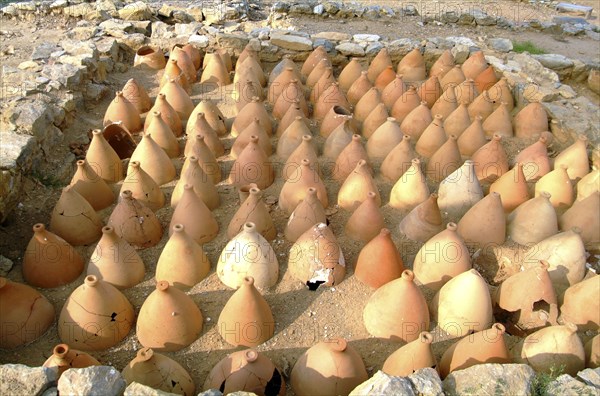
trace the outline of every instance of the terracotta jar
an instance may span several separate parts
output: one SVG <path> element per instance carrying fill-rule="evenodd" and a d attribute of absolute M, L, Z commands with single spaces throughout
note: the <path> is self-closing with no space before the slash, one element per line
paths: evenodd
<path fill-rule="evenodd" d="M 388 66 L 379 74 L 374 82 L 375 87 L 381 92 L 382 92 L 388 84 L 395 80 L 396 74 L 394 67 L 392 65 Z"/>
<path fill-rule="evenodd" d="M 103 233 L 102 237 L 96 246 L 88 264 L 87 275 L 92 275 L 109 283 L 119 289 L 126 289 L 134 286 L 138 284 L 144 279 L 145 271 L 144 263 L 133 247 L 125 240 L 118 235 L 112 226 L 106 226 L 101 229 Z"/>
<path fill-rule="evenodd" d="M 201 311 L 192 299 L 182 291 L 174 287 L 170 287 L 166 280 L 159 280 L 156 286 L 156 290 L 149 295 L 141 306 L 137 321 L 136 334 L 140 343 L 145 347 L 160 351 L 178 351 L 194 342 L 201 333 L 203 325 L 203 317 Z"/>
<path fill-rule="evenodd" d="M 249 142 L 252 136 L 258 137 L 258 143 L 267 156 L 270 156 L 273 152 L 269 136 L 260 124 L 258 119 L 256 117 L 238 136 L 232 146 L 230 154 L 233 158 L 237 158 Z"/>
<path fill-rule="evenodd" d="M 489 192 L 497 192 L 501 197 L 503 207 L 506 213 L 510 213 L 521 204 L 530 199 L 528 190 L 528 186 L 523 171 L 523 165 L 519 163 L 516 163 L 512 170 L 503 175 L 490 185 Z"/>
<path fill-rule="evenodd" d="M 272 81 L 270 83 L 268 93 L 268 103 L 274 104 L 278 98 L 287 86 L 292 80 L 300 81 L 301 77 L 295 67 L 285 67 L 281 73 Z"/>
<path fill-rule="evenodd" d="M 225 125 L 225 118 L 223 114 L 211 99 L 203 99 L 196 105 L 189 118 L 186 125 L 186 130 L 188 133 L 193 126 L 199 113 L 204 113 L 206 120 L 212 129 L 216 131 L 219 137 L 220 136 L 226 135 L 228 131 Z"/>
<path fill-rule="evenodd" d="M 455 87 L 455 93 L 457 100 L 459 104 L 463 104 L 468 107 L 475 99 L 479 94 L 479 92 L 475 83 L 472 78 L 467 78 L 467 79 Z"/>
<path fill-rule="evenodd" d="M 543 191 L 547 191 L 550 195 L 550 201 L 552 205 L 557 211 L 558 213 L 562 213 L 572 205 L 575 199 L 575 193 L 565 165 L 561 165 L 539 179 L 535 185 L 535 194 L 538 195 Z"/>
<path fill-rule="evenodd" d="M 457 225 L 457 233 L 464 239 L 467 244 L 472 244 L 481 248 L 485 247 L 502 245 L 506 238 L 506 218 L 500 195 L 496 192 L 491 192 L 486 196 L 471 207 L 462 217 Z"/>
<path fill-rule="evenodd" d="M 407 115 L 421 103 L 420 97 L 413 86 L 410 86 L 395 102 L 392 107 L 390 112 L 391 116 L 395 118 L 400 124 Z"/>
<path fill-rule="evenodd" d="M 506 103 L 507 108 L 511 113 L 514 108 L 514 100 L 512 92 L 505 77 L 502 77 L 495 85 L 488 89 L 489 96 L 494 104 L 494 108 L 499 107 L 502 102 Z"/>
<path fill-rule="evenodd" d="M 111 188 L 107 184 L 84 159 L 77 161 L 77 169 L 69 185 L 89 202 L 92 207 L 96 210 L 101 210 L 111 205 L 114 201 L 114 195 Z"/>
<path fill-rule="evenodd" d="M 333 172 L 333 178 L 342 183 L 354 170 L 360 160 L 368 161 L 367 153 L 363 145 L 360 135 L 353 135 L 351 143 L 345 147 L 335 161 L 335 166 Z"/>
<path fill-rule="evenodd" d="M 446 89 L 438 99 L 433 105 L 431 109 L 432 114 L 440 114 L 444 120 L 448 118 L 458 107 L 458 103 L 454 89 Z"/>
<path fill-rule="evenodd" d="M 394 341 L 401 341 L 410 342 L 418 339 L 421 332 L 429 330 L 429 312 L 425 298 L 414 282 L 414 274 L 409 270 L 404 270 L 400 278 L 391 281 L 381 286 L 371 295 L 363 312 L 364 323 L 369 333 L 373 336 Z M 402 301 L 401 305 L 397 301 Z"/>
<path fill-rule="evenodd" d="M 399 225 L 399 230 L 410 239 L 420 242 L 424 242 L 439 232 L 443 229 L 441 214 L 437 202 L 438 195 L 434 192 L 430 197 L 411 210 L 402 220 Z"/>
<path fill-rule="evenodd" d="M 168 102 L 178 114 L 183 124 L 187 121 L 194 109 L 194 106 L 188 94 L 175 80 L 171 79 L 161 88 L 160 93 L 164 93 L 165 97 Z"/>
<path fill-rule="evenodd" d="M 332 338 L 318 343 L 303 353 L 296 362 L 290 376 L 291 387 L 297 395 L 314 395 L 318 394 L 339 395 L 347 395 L 360 384 L 368 379 L 367 371 L 359 353 L 342 338 Z"/>
<path fill-rule="evenodd" d="M 191 185 L 195 193 L 206 205 L 211 210 L 218 208 L 220 204 L 220 200 L 217 189 L 209 176 L 205 174 L 196 157 L 189 157 L 188 165 L 185 169 L 185 173 L 182 169 L 181 176 L 173 190 L 171 198 L 171 206 L 176 207 L 182 196 L 185 185 Z"/>
<path fill-rule="evenodd" d="M 422 101 L 426 101 L 428 108 L 431 108 L 442 95 L 443 93 L 439 80 L 437 76 L 430 76 L 427 80 L 422 83 L 417 90 L 417 94 L 418 93 Z"/>
<path fill-rule="evenodd" d="M 381 165 L 380 170 L 381 175 L 386 179 L 393 182 L 397 181 L 411 165 L 411 161 L 417 157 L 417 155 L 411 144 L 411 137 L 407 135 L 404 135 L 401 142 L 396 145 L 385 158 Z"/>
<path fill-rule="evenodd" d="M 314 104 L 315 104 L 320 97 L 323 93 L 331 84 L 336 82 L 333 72 L 333 67 L 327 67 L 323 72 L 320 77 L 312 87 L 309 97 L 309 101 Z"/>
<path fill-rule="evenodd" d="M 586 356 L 586 368 L 595 368 L 600 367 L 600 334 L 592 338 L 586 343 L 584 347 Z"/>
<path fill-rule="evenodd" d="M 586 246 L 592 247 L 596 246 L 600 241 L 600 214 L 597 210 L 600 205 L 600 192 L 596 191 L 586 198 L 580 201 L 576 201 L 573 206 L 563 213 L 559 219 L 559 225 L 561 230 L 568 230 L 574 227 L 578 227 L 581 231 L 581 236 Z"/>
<path fill-rule="evenodd" d="M 397 350 L 388 357 L 383 364 L 382 371 L 391 376 L 407 377 L 416 371 L 423 368 L 434 368 L 437 363 L 431 347 L 433 340 L 433 335 L 425 331 L 420 333 L 418 338 L 410 342 Z"/>
<path fill-rule="evenodd" d="M 380 49 L 375 57 L 371 61 L 368 68 L 368 77 L 371 82 L 375 82 L 375 81 L 380 74 L 384 70 L 388 67 L 392 66 L 392 62 L 387 50 L 384 46 L 384 48 Z"/>
<path fill-rule="evenodd" d="M 352 116 L 351 112 L 348 108 L 338 105 L 330 107 L 329 111 L 327 112 L 320 125 L 319 131 L 320 135 L 326 138 L 330 135 L 332 131 L 344 122 L 345 118 L 339 116 Z"/>
<path fill-rule="evenodd" d="M 367 285 L 376 289 L 400 277 L 405 268 L 401 257 L 392 239 L 390 230 L 382 227 L 377 236 L 371 239 L 361 250 L 359 254 L 355 269 L 355 275 L 358 280 Z"/>
<path fill-rule="evenodd" d="M 160 112 L 153 112 L 148 115 L 152 120 L 145 132 L 145 134 L 151 134 L 154 140 L 167 154 L 171 158 L 179 156 L 180 151 L 179 147 L 179 143 L 170 128 L 161 117 Z"/>
<path fill-rule="evenodd" d="M 257 118 L 260 124 L 268 135 L 272 137 L 273 131 L 272 121 L 263 104 L 258 97 L 254 96 L 251 102 L 244 106 L 238 113 L 233 122 L 231 129 L 231 136 L 236 137 L 248 126 L 250 122 Z"/>
<path fill-rule="evenodd" d="M 217 264 L 217 274 L 222 283 L 234 289 L 236 289 L 242 285 L 247 277 L 253 277 L 255 286 L 261 288 L 265 288 L 273 286 L 277 281 L 279 274 L 279 266 L 275 252 L 267 240 L 258 232 L 255 224 L 251 222 L 244 223 L 243 230 L 230 240 L 224 248 Z"/>
<path fill-rule="evenodd" d="M 251 103 L 253 97 L 257 97 L 261 101 L 264 97 L 262 88 L 259 82 L 250 78 L 247 73 L 242 75 L 238 81 L 234 78 L 234 90 L 231 96 L 235 102 L 235 106 L 237 111 L 241 111 L 246 105 Z"/>
<path fill-rule="evenodd" d="M 493 113 L 486 118 L 482 125 L 483 128 L 486 134 L 486 136 L 491 137 L 497 135 L 508 138 L 514 136 L 512 125 L 510 112 L 507 107 L 506 103 L 502 102 L 500 106 L 495 109 Z"/>
<path fill-rule="evenodd" d="M 70 348 L 67 344 L 58 344 L 53 349 L 52 355 L 44 362 L 43 367 L 52 368 L 56 368 L 59 378 L 64 371 L 73 368 L 83 368 L 93 366 L 100 366 L 101 364 L 92 356 L 84 352 Z"/>
<path fill-rule="evenodd" d="M 403 75 L 403 79 L 408 82 L 425 80 L 426 76 L 426 70 L 425 61 L 421 53 L 421 48 L 415 48 L 404 56 L 399 63 L 397 67 L 397 74 Z"/>
<path fill-rule="evenodd" d="M 142 130 L 142 124 L 139 113 L 136 107 L 124 96 L 122 91 L 117 91 L 115 97 L 106 110 L 103 123 L 104 126 L 114 122 L 122 122 L 125 127 L 132 133 Z"/>
<path fill-rule="evenodd" d="M 290 216 L 285 229 L 284 233 L 287 240 L 294 242 L 305 232 L 313 226 L 317 224 L 326 222 L 326 217 L 324 208 L 317 195 L 317 190 L 313 187 L 309 187 L 306 191 L 305 198 L 298 204 L 293 212 Z"/>
<path fill-rule="evenodd" d="M 305 78 L 309 76 L 319 62 L 323 59 L 329 59 L 326 49 L 322 46 L 318 46 L 318 47 L 314 49 L 305 61 L 301 69 L 301 75 Z"/>
<path fill-rule="evenodd" d="M 594 166 L 592 171 L 585 176 L 577 182 L 576 187 L 576 200 L 580 201 L 588 197 L 597 191 L 600 191 L 600 170 Z"/>
<path fill-rule="evenodd" d="M 244 185 L 255 182 L 260 189 L 265 189 L 273 183 L 274 179 L 274 174 L 273 167 L 267 156 L 263 150 L 258 144 L 258 136 L 251 136 L 250 141 L 242 151 L 232 166 L 229 176 L 229 182 L 236 186 Z"/>
<path fill-rule="evenodd" d="M 164 150 L 156 143 L 150 134 L 145 134 L 132 155 L 130 161 L 134 161 L 139 162 L 140 166 L 159 186 L 167 183 L 176 178 L 176 170 L 171 160 Z"/>
<path fill-rule="evenodd" d="M 157 281 L 167 281 L 170 285 L 182 290 L 187 290 L 193 287 L 207 276 L 210 270 L 210 262 L 202 248 L 190 235 L 186 233 L 184 225 L 176 223 L 173 227 L 172 233 L 161 253 L 156 266 L 156 273 L 155 277 Z"/>
<path fill-rule="evenodd" d="M 155 103 L 150 112 L 151 113 L 155 111 L 160 112 L 162 118 L 169 127 L 175 136 L 178 137 L 182 136 L 183 132 L 183 127 L 182 122 L 178 114 L 175 110 L 169 103 L 166 98 L 165 94 L 158 93 Z M 151 117 L 146 117 L 144 127 L 144 131 L 150 126 Z"/>
<path fill-rule="evenodd" d="M 113 150 L 117 155 L 119 159 L 125 159 L 130 157 L 137 145 L 129 131 L 124 126 L 121 122 L 117 122 L 109 124 L 103 128 L 102 132 L 106 140 Z M 99 171 L 96 167 L 95 172 Z"/>
<path fill-rule="evenodd" d="M 339 207 L 352 211 L 356 210 L 362 202 L 367 199 L 369 192 L 373 192 L 376 194 L 375 201 L 378 207 L 381 205 L 381 200 L 377 186 L 371 174 L 371 171 L 365 160 L 360 160 L 353 171 L 346 179 L 339 190 L 337 202 Z"/>
<path fill-rule="evenodd" d="M 430 192 L 426 182 L 425 177 L 421 170 L 421 163 L 418 158 L 414 158 L 411 162 L 411 166 L 398 178 L 391 191 L 389 205 L 394 208 L 400 209 L 404 211 L 410 211 L 430 196 Z"/>
<path fill-rule="evenodd" d="M 332 230 L 324 223 L 318 223 L 307 230 L 298 238 L 290 250 L 288 262 L 288 268 L 292 276 L 308 286 L 312 290 L 316 290 L 320 285 L 330 286 L 338 284 L 343 280 L 346 271 L 343 253 Z"/>
<path fill-rule="evenodd" d="M 546 327 L 531 334 L 522 341 L 521 359 L 532 367 L 535 371 L 549 373 L 558 366 L 563 366 L 563 372 L 574 376 L 578 372 L 585 368 L 585 353 L 583 345 L 577 334 L 577 326 L 571 323 L 564 325 Z"/>
<path fill-rule="evenodd" d="M 118 344 L 129 332 L 134 322 L 134 310 L 132 305 L 120 291 L 107 282 L 99 279 L 93 275 L 87 275 L 84 284 L 75 289 L 68 298 L 63 307 L 58 322 L 58 333 L 61 341 L 76 349 L 89 350 L 104 350 Z"/>
<path fill-rule="evenodd" d="M 158 185 L 142 168 L 139 162 L 135 161 L 130 161 L 129 164 L 127 176 L 123 182 L 119 195 L 120 195 L 125 191 L 131 191 L 132 196 L 137 200 L 152 210 L 155 211 L 163 207 L 165 202 L 165 198 L 164 194 Z"/>
<path fill-rule="evenodd" d="M 488 65 L 486 60 L 482 51 L 477 51 L 470 54 L 469 58 L 462 64 L 462 70 L 466 78 L 476 79 L 478 75 L 487 69 Z"/>
<path fill-rule="evenodd" d="M 298 205 L 305 197 L 307 189 L 311 187 L 316 189 L 318 197 L 324 207 L 328 207 L 328 200 L 326 188 L 317 171 L 312 168 L 309 159 L 302 159 L 301 168 L 296 177 L 288 179 L 282 187 L 279 197 L 279 207 L 290 215 Z"/>
<path fill-rule="evenodd" d="M 458 147 L 456 135 L 450 135 L 449 137 L 439 149 L 433 153 L 426 166 L 426 173 L 428 177 L 437 182 L 440 182 L 460 168 L 463 162 Z"/>
<path fill-rule="evenodd" d="M 114 183 L 123 179 L 123 169 L 121 160 L 115 151 L 106 140 L 101 130 L 97 129 L 92 132 L 92 139 L 85 158 L 88 164 L 93 164 L 93 168 L 97 175 L 103 179 L 108 183 Z"/>
<path fill-rule="evenodd" d="M 203 52 L 195 47 L 190 43 L 184 45 L 176 44 L 175 47 L 180 47 L 189 57 L 194 65 L 194 66 L 196 70 L 200 69 L 204 55 Z"/>
<path fill-rule="evenodd" d="M 225 152 L 223 144 L 219 138 L 217 132 L 211 127 L 206 118 L 206 114 L 201 112 L 196 114 L 196 121 L 191 128 L 187 132 L 187 142 L 184 151 L 184 155 L 187 157 L 191 156 L 198 137 L 203 137 L 205 143 L 212 153 L 215 158 L 222 156 Z"/>
<path fill-rule="evenodd" d="M 436 318 L 439 328 L 454 338 L 466 336 L 473 331 L 481 331 L 488 328 L 493 322 L 492 305 L 490 293 L 486 282 L 477 270 L 471 269 L 455 276 L 446 283 L 442 287 L 436 294 L 431 303 L 432 315 Z"/>
<path fill-rule="evenodd" d="M 353 106 L 355 106 L 366 92 L 373 88 L 373 84 L 369 80 L 367 71 L 363 71 L 359 77 L 355 80 L 347 91 L 346 97 L 349 103 Z"/>
<path fill-rule="evenodd" d="M 68 186 L 63 189 L 61 195 L 52 212 L 50 223 L 50 230 L 70 244 L 74 246 L 86 245 L 97 241 L 100 237 L 101 233 L 102 221 L 89 203 L 78 193 L 72 187 Z"/>
<path fill-rule="evenodd" d="M 144 65 L 150 68 L 155 70 L 159 70 L 164 68 L 166 64 L 166 60 L 164 55 L 161 50 L 156 50 L 149 46 L 141 46 L 136 52 L 134 59 L 134 66 L 139 66 Z"/>
<path fill-rule="evenodd" d="M 428 102 L 422 101 L 420 105 L 413 109 L 404 119 L 401 123 L 400 127 L 403 133 L 411 136 L 417 142 L 426 128 L 431 124 L 433 120 L 431 112 L 426 103 Z"/>
<path fill-rule="evenodd" d="M 589 159 L 586 148 L 588 138 L 584 135 L 579 135 L 577 141 L 559 153 L 554 162 L 554 168 L 558 168 L 562 165 L 566 166 L 569 177 L 573 180 L 577 180 L 588 174 L 590 170 L 589 167 Z"/>
<path fill-rule="evenodd" d="M 139 114 L 147 112 L 152 108 L 152 102 L 146 91 L 142 85 L 137 82 L 134 78 L 130 78 L 127 82 L 122 89 L 123 96 L 136 108 Z"/>
<path fill-rule="evenodd" d="M 456 220 L 461 219 L 469 209 L 483 198 L 483 192 L 475 173 L 473 160 L 466 160 L 463 165 L 443 180 L 438 187 L 438 202 L 441 212 Z"/>
<path fill-rule="evenodd" d="M 291 106 L 296 104 L 296 99 L 304 115 L 308 117 L 309 111 L 302 87 L 297 80 L 292 80 L 285 88 L 281 95 L 277 99 L 273 107 L 272 116 L 280 121 L 287 111 Z"/>
<path fill-rule="evenodd" d="M 457 142 L 461 155 L 467 157 L 471 157 L 475 152 L 486 144 L 487 140 L 483 129 L 481 116 L 475 116 L 471 123 L 463 132 L 459 137 Z"/>
<path fill-rule="evenodd" d="M 347 92 L 355 81 L 360 77 L 363 70 L 361 65 L 358 61 L 358 58 L 351 58 L 350 62 L 343 68 L 338 78 L 338 80 L 341 89 L 345 92 Z M 368 77 L 368 71 L 367 74 Z"/>
<path fill-rule="evenodd" d="M 276 238 L 277 232 L 268 209 L 262 199 L 263 195 L 259 188 L 254 187 L 249 189 L 249 194 L 247 199 L 243 201 L 240 207 L 236 212 L 230 222 L 227 231 L 228 238 L 232 239 L 242 231 L 246 223 L 251 222 L 256 225 L 256 229 L 265 239 L 270 241 Z"/>
<path fill-rule="evenodd" d="M 489 364 L 493 363 L 502 364 L 507 364 L 511 362 L 505 339 L 505 329 L 503 325 L 499 323 L 495 323 L 489 328 L 474 333 L 458 341 L 449 347 L 443 355 L 437 367 L 441 378 L 446 378 L 452 371 L 463 370 L 476 364 Z"/>
<path fill-rule="evenodd" d="M 163 74 L 159 84 L 159 88 L 162 89 L 170 80 L 174 80 L 183 90 L 189 94 L 191 94 L 191 83 L 186 73 L 180 67 L 175 59 L 169 59 L 166 66 Z"/>
<path fill-rule="evenodd" d="M 367 242 L 376 236 L 385 225 L 383 216 L 379 209 L 381 202 L 377 202 L 378 194 L 373 191 L 367 193 L 367 197 L 354 211 L 352 215 L 348 220 L 345 226 L 345 232 L 351 239 Z"/>
<path fill-rule="evenodd" d="M 311 132 L 307 125 L 303 121 L 302 117 L 298 116 L 295 120 L 284 132 L 279 139 L 277 145 L 277 156 L 284 158 L 288 158 L 301 143 L 303 136 L 307 135 L 310 136 Z"/>
<path fill-rule="evenodd" d="M 221 58 L 225 66 L 228 73 L 232 71 L 233 71 L 233 66 L 232 57 L 227 48 L 218 48 L 217 47 L 216 52 Z M 205 66 L 207 65 L 203 64 L 204 68 L 207 67 Z"/>
<path fill-rule="evenodd" d="M 492 100 L 489 96 L 489 91 L 485 90 L 479 95 L 474 100 L 468 107 L 468 114 L 473 121 L 478 115 L 485 121 L 494 111 L 494 104 Z"/>
<path fill-rule="evenodd" d="M 364 121 L 361 128 L 362 134 L 365 138 L 369 139 L 372 135 L 389 117 L 388 111 L 383 103 L 379 103 L 374 108 L 369 114 Z"/>
<path fill-rule="evenodd" d="M 403 95 L 406 90 L 406 87 L 402 79 L 401 75 L 396 74 L 395 79 L 390 82 L 381 92 L 382 101 L 385 105 L 388 111 L 391 110 L 395 102 Z"/>
<path fill-rule="evenodd" d="M 230 84 L 230 79 L 227 66 L 226 64 L 218 53 L 207 53 L 204 58 L 203 73 L 202 71 L 200 82 L 216 86 L 224 86 Z"/>
<path fill-rule="evenodd" d="M 250 276 L 246 276 L 240 286 L 227 302 L 220 313 L 217 325 L 217 330 L 226 342 L 234 346 L 241 346 L 254 347 L 259 345 L 270 339 L 273 336 L 275 328 L 275 322 L 270 308 L 267 302 L 254 285 L 254 279 Z"/>
<path fill-rule="evenodd" d="M 236 392 L 251 392 L 257 394 L 268 394 L 284 396 L 286 391 L 285 381 L 281 372 L 272 362 L 269 358 L 253 349 L 248 349 L 231 353 L 216 364 L 209 374 L 204 384 L 204 390 L 217 389 L 222 389 L 225 394 Z"/>
<path fill-rule="evenodd" d="M 494 135 L 491 141 L 480 148 L 473 154 L 471 158 L 475 164 L 475 169 L 477 177 L 481 183 L 492 182 L 496 180 L 508 171 L 508 158 L 506 152 L 503 147 L 501 142 L 502 138 L 500 135 Z"/>
<path fill-rule="evenodd" d="M 542 190 L 539 195 L 525 202 L 517 207 L 507 218 L 507 231 L 512 240 L 522 245 L 528 245 L 537 243 L 548 237 L 555 235 L 558 231 L 557 215 L 550 201 L 550 194 Z"/>
<path fill-rule="evenodd" d="M 420 137 L 416 141 L 415 150 L 422 156 L 428 158 L 443 145 L 447 138 L 443 125 L 442 115 L 436 114 L 430 124 L 423 131 Z M 414 138 L 411 134 L 410 136 Z"/>
<path fill-rule="evenodd" d="M 300 106 L 299 100 L 294 99 L 285 114 L 278 123 L 276 132 L 276 136 L 281 136 L 284 132 L 299 115 L 303 120 L 306 125 L 309 125 L 309 122 Z"/>
<path fill-rule="evenodd" d="M 126 190 L 121 193 L 119 202 L 112 212 L 108 221 L 108 225 L 112 227 L 117 235 L 136 248 L 141 249 L 154 246 L 159 242 L 163 234 L 161 223 L 151 209 L 136 200 L 132 195 L 131 191 Z"/>
<path fill-rule="evenodd" d="M 448 115 L 444 122 L 444 130 L 448 136 L 453 135 L 460 137 L 463 133 L 471 124 L 471 119 L 469 115 L 468 110 L 466 105 L 461 103 L 452 113 Z"/>
<path fill-rule="evenodd" d="M 222 175 L 220 166 L 217 161 L 215 156 L 210 147 L 206 144 L 204 136 L 196 136 L 192 144 L 181 171 L 182 174 L 189 165 L 191 156 L 197 159 L 199 165 L 207 176 L 213 181 L 213 184 L 217 184 L 221 181 Z"/>
<path fill-rule="evenodd" d="M 542 104 L 538 102 L 532 102 L 523 108 L 515 115 L 513 120 L 515 136 L 519 138 L 531 138 L 538 137 L 541 133 L 549 130 L 548 122 L 549 122 L 547 113 Z"/>
<path fill-rule="evenodd" d="M 455 63 L 455 59 L 450 50 L 444 50 L 431 67 L 429 73 L 430 76 L 437 76 L 441 78 L 450 70 L 454 67 Z"/>
<path fill-rule="evenodd" d="M 241 74 L 246 73 L 253 75 L 262 87 L 266 86 L 267 81 L 263 70 L 257 55 L 249 56 L 241 60 L 239 58 L 236 64 L 236 75 L 241 72 Z"/>
<path fill-rule="evenodd" d="M 523 166 L 523 171 L 527 181 L 533 181 L 537 180 L 549 172 L 552 168 L 548 155 L 547 146 L 547 139 L 543 134 L 536 143 L 534 143 L 524 149 L 514 157 L 514 163 L 521 163 Z"/>
<path fill-rule="evenodd" d="M 183 225 L 188 233 L 197 243 L 202 244 L 206 243 L 214 239 L 217 235 L 219 231 L 219 226 L 214 216 L 210 210 L 200 197 L 195 193 L 192 186 L 186 184 L 180 199 L 171 219 L 169 227 L 169 234 L 172 235 L 174 225 L 179 224 Z M 202 219 L 202 221 L 197 221 L 197 219 Z"/>
<path fill-rule="evenodd" d="M 297 79 L 302 79 L 300 72 L 297 68 L 295 62 L 291 58 L 290 54 L 285 54 L 280 62 L 274 67 L 269 75 L 269 79 L 268 83 L 270 87 L 276 78 L 284 71 L 289 68 L 293 72 Z"/>
<path fill-rule="evenodd" d="M 354 107 L 354 118 L 360 123 L 364 122 L 367 117 L 376 106 L 381 103 L 381 95 L 379 91 L 375 87 L 371 87 L 359 100 Z"/>
<path fill-rule="evenodd" d="M 0 310 L 3 314 L 0 318 L 0 347 L 4 349 L 12 349 L 31 342 L 42 336 L 54 322 L 55 312 L 53 305 L 41 294 L 33 288 L 24 284 L 11 281 L 3 277 L 0 277 Z"/>
<path fill-rule="evenodd" d="M 151 348 L 142 348 L 137 353 L 136 357 L 128 363 L 122 371 L 122 375 L 128 385 L 135 382 L 163 392 L 188 396 L 194 395 L 195 387 L 194 382 L 187 371 L 178 363 L 174 360 L 166 356 L 153 351 Z"/>
<path fill-rule="evenodd" d="M 475 78 L 476 85 L 479 92 L 483 92 L 490 88 L 498 82 L 498 78 L 496 76 L 496 72 L 492 66 L 489 66 Z"/>
<path fill-rule="evenodd" d="M 314 145 L 312 136 L 307 134 L 302 136 L 301 144 L 289 155 L 281 172 L 284 180 L 294 179 L 296 180 L 300 177 L 300 173 L 302 170 L 302 159 L 308 159 L 312 167 L 321 175 L 321 170 L 315 145 Z"/>
<path fill-rule="evenodd" d="M 394 117 L 388 117 L 387 121 L 378 128 L 371 136 L 367 142 L 366 147 L 369 158 L 374 161 L 382 161 L 391 151 L 395 146 L 401 142 L 404 135 L 397 121 Z"/>
<path fill-rule="evenodd" d="M 457 225 L 454 223 L 448 223 L 445 230 L 435 235 L 424 243 L 416 255 L 413 264 L 413 270 L 416 278 L 421 284 L 430 289 L 437 291 L 452 278 L 472 268 L 469 251 L 463 239 L 457 232 Z"/>
<path fill-rule="evenodd" d="M 465 74 L 463 73 L 461 65 L 456 65 L 448 71 L 444 76 L 441 81 L 441 85 L 444 92 L 453 91 L 455 87 L 459 85 L 466 80 Z"/>

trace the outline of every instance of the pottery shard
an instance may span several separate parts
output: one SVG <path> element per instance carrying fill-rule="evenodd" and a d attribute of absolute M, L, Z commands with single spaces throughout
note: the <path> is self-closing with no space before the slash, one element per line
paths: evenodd
<path fill-rule="evenodd" d="M 497 394 L 508 395 L 525 395 L 532 394 L 533 386 L 533 382 L 536 376 L 535 372 L 530 366 L 523 364 L 478 364 L 463 370 L 458 370 L 451 373 L 446 377 L 443 383 L 443 388 L 446 395 L 456 395 L 473 396 Z"/>

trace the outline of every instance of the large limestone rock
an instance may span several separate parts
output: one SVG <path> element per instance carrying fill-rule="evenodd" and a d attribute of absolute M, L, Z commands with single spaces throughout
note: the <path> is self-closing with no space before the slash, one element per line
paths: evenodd
<path fill-rule="evenodd" d="M 118 11 L 119 17 L 124 20 L 138 20 L 136 21 L 149 20 L 152 16 L 152 11 L 146 2 L 138 1 L 127 5 Z"/>
<path fill-rule="evenodd" d="M 546 388 L 546 394 L 550 395 L 573 396 L 598 396 L 599 392 L 598 388 L 593 387 L 576 380 L 568 374 L 563 374 L 550 383 Z"/>
<path fill-rule="evenodd" d="M 309 39 L 304 37 L 293 35 L 286 35 L 277 33 L 273 33 L 270 37 L 271 44 L 275 45 L 282 48 L 299 51 L 308 51 L 312 50 L 312 41 Z"/>
<path fill-rule="evenodd" d="M 126 387 L 126 382 L 122 377 L 119 371 L 113 367 L 107 366 L 94 366 L 80 369 L 68 369 L 62 374 L 58 382 L 58 394 L 67 395 L 105 396 L 120 396 L 124 391 Z"/>
<path fill-rule="evenodd" d="M 0 366 L 0 395 L 23 395 L 36 396 L 40 395 L 56 381 L 58 377 L 58 373 L 56 368 L 30 367 L 19 364 L 7 364 Z"/>
<path fill-rule="evenodd" d="M 148 386 L 135 382 L 133 382 L 125 388 L 124 396 L 174 396 L 175 394 L 152 388 Z"/>
<path fill-rule="evenodd" d="M 524 364 L 480 364 L 465 369 L 452 372 L 445 379 L 443 383 L 443 388 L 446 395 L 476 396 L 485 395 L 526 395 L 531 394 L 532 384 L 536 374 L 534 370 L 529 366 Z"/>
<path fill-rule="evenodd" d="M 417 395 L 409 379 L 405 377 L 401 377 L 391 376 L 379 370 L 375 375 L 355 388 L 350 394 L 350 396 L 378 395 L 392 395 L 415 396 Z"/>

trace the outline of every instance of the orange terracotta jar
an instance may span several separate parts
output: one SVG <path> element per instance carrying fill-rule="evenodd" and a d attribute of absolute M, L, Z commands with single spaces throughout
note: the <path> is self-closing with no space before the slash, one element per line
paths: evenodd
<path fill-rule="evenodd" d="M 422 332 L 418 338 L 400 348 L 390 355 L 383 364 L 382 371 L 389 375 L 394 376 L 406 377 L 412 374 L 419 369 L 430 367 L 432 368 L 436 366 L 436 359 L 431 347 L 433 340 L 433 335 L 428 332 Z"/>
<path fill-rule="evenodd" d="M 67 344 L 58 344 L 53 349 L 52 355 L 44 362 L 43 367 L 56 368 L 58 372 L 58 376 L 60 377 L 64 371 L 73 368 L 83 368 L 93 366 L 100 366 L 101 364 L 92 356 L 84 352 L 70 348 Z"/>
<path fill-rule="evenodd" d="M 369 241 L 360 251 L 355 270 L 355 275 L 358 280 L 376 289 L 400 277 L 404 269 L 403 261 L 392 239 L 390 230 L 386 228 L 382 228 L 378 235 Z"/>

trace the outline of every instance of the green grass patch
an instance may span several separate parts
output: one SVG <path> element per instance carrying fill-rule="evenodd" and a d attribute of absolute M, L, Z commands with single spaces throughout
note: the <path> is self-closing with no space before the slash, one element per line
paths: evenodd
<path fill-rule="evenodd" d="M 513 51 L 519 53 L 527 52 L 533 55 L 534 54 L 545 54 L 546 52 L 545 50 L 541 48 L 536 46 L 535 44 L 530 41 L 526 41 L 520 42 L 514 41 L 513 44 Z"/>
<path fill-rule="evenodd" d="M 552 366 L 549 372 L 544 372 L 538 373 L 534 379 L 532 384 L 531 395 L 534 396 L 551 396 L 547 390 L 548 385 L 553 381 L 559 376 L 564 373 L 565 366 L 563 365 L 558 367 Z"/>

